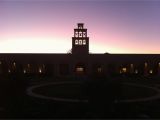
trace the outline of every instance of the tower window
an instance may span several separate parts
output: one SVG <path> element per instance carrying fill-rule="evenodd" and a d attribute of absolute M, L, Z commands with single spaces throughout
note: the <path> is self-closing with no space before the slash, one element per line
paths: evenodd
<path fill-rule="evenodd" d="M 79 32 L 79 37 L 82 37 L 82 32 Z"/>
<path fill-rule="evenodd" d="M 76 32 L 75 35 L 75 37 L 78 37 L 78 32 Z"/>
<path fill-rule="evenodd" d="M 83 37 L 86 37 L 86 33 L 83 33 Z"/>
<path fill-rule="evenodd" d="M 83 45 L 86 45 L 86 40 L 83 40 Z"/>
<path fill-rule="evenodd" d="M 78 23 L 78 29 L 83 29 L 83 23 Z"/>
<path fill-rule="evenodd" d="M 78 45 L 78 40 L 75 40 L 75 44 Z"/>
<path fill-rule="evenodd" d="M 82 40 L 79 40 L 79 45 L 82 45 Z"/>

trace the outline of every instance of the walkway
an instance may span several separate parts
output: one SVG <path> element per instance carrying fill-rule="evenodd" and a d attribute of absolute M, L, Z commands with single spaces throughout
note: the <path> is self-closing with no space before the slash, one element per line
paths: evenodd
<path fill-rule="evenodd" d="M 30 96 L 39 98 L 44 99 L 52 100 L 56 101 L 69 102 L 82 102 L 86 103 L 89 101 L 87 100 L 71 99 L 64 98 L 52 97 L 46 96 L 39 94 L 33 92 L 34 89 L 45 86 L 49 85 L 53 85 L 66 84 L 78 84 L 82 82 L 74 81 L 66 81 L 64 82 L 55 82 L 42 84 L 33 86 L 28 88 L 27 90 L 27 94 Z M 123 83 L 126 85 L 132 85 L 138 87 L 142 87 L 150 89 L 156 91 L 157 93 L 156 95 L 144 98 L 133 99 L 129 99 L 125 100 L 115 101 L 116 102 L 121 102 L 125 103 L 134 102 L 141 102 L 153 100 L 158 99 L 160 98 L 160 89 L 156 87 L 150 87 L 145 85 L 141 85 L 132 83 Z"/>

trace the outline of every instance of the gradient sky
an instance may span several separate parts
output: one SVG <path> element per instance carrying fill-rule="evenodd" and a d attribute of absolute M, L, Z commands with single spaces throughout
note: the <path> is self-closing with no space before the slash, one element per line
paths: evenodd
<path fill-rule="evenodd" d="M 88 29 L 88 35 L 90 38 L 90 52 L 95 53 L 106 53 L 104 52 L 115 53 L 160 53 L 160 1 L 142 1 L 144 0 L 133 2 L 135 1 L 116 0 L 112 1 L 108 0 L 45 0 L 37 1 L 39 0 L 1 0 L 0 3 L 0 53 L 65 53 L 71 49 L 71 38 L 73 35 L 73 29 L 77 27 L 77 23 L 84 23 L 84 27 Z"/>

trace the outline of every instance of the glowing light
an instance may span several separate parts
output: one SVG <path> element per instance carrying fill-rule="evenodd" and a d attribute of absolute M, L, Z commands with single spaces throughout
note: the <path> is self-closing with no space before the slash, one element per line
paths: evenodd
<path fill-rule="evenodd" d="M 138 70 L 136 68 L 135 73 L 136 74 L 138 74 Z"/>
<path fill-rule="evenodd" d="M 82 40 L 79 40 L 79 45 L 82 45 Z"/>
<path fill-rule="evenodd" d="M 76 71 L 79 72 L 83 72 L 84 70 L 84 68 L 83 67 L 80 67 L 76 68 Z"/>
<path fill-rule="evenodd" d="M 15 68 L 16 64 L 16 63 L 14 62 L 13 64 Z"/>
<path fill-rule="evenodd" d="M 125 67 L 123 67 L 122 70 L 123 73 L 126 73 L 127 72 L 127 68 Z"/>
<path fill-rule="evenodd" d="M 148 65 L 146 61 L 145 63 L 145 67 L 149 66 Z"/>
<path fill-rule="evenodd" d="M 120 75 L 122 73 L 126 73 L 127 72 L 127 68 L 125 67 L 124 67 L 120 69 Z"/>
<path fill-rule="evenodd" d="M 39 69 L 39 73 L 42 73 L 42 71 L 43 70 Z"/>
<path fill-rule="evenodd" d="M 102 68 L 100 66 L 97 70 L 99 73 L 102 72 Z"/>
<path fill-rule="evenodd" d="M 78 45 L 78 40 L 75 40 L 75 44 Z"/>
<path fill-rule="evenodd" d="M 149 73 L 152 74 L 153 72 L 153 70 L 150 70 Z"/>
<path fill-rule="evenodd" d="M 83 45 L 86 45 L 86 40 L 83 40 Z"/>
<path fill-rule="evenodd" d="M 8 73 L 11 73 L 11 71 L 12 70 L 8 69 Z"/>
<path fill-rule="evenodd" d="M 134 73 L 134 65 L 132 64 L 130 64 L 130 73 Z"/>
<path fill-rule="evenodd" d="M 24 72 L 25 75 L 26 71 L 25 68 L 23 72 Z"/>

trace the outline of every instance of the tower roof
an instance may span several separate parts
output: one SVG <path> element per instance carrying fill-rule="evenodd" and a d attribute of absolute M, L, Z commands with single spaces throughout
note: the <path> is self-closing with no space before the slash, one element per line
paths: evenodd
<path fill-rule="evenodd" d="M 84 25 L 84 23 L 76 23 L 79 25 Z"/>
<path fill-rule="evenodd" d="M 78 28 L 83 28 L 84 23 L 78 23 Z"/>

